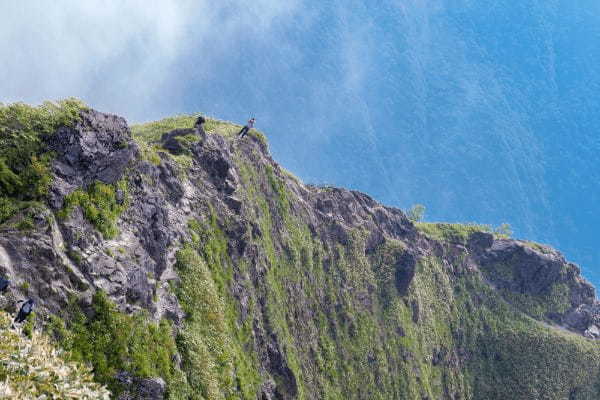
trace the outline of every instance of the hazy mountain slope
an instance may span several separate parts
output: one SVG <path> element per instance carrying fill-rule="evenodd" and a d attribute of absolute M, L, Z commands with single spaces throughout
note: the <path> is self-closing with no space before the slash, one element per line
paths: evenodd
<path fill-rule="evenodd" d="M 133 128 L 134 140 L 124 119 L 82 108 L 79 114 L 58 126 L 55 132 L 40 138 L 39 154 L 48 154 L 47 169 L 31 182 L 49 182 L 33 201 L 2 189 L 7 211 L 0 232 L 0 271 L 17 284 L 5 301 L 7 309 L 14 308 L 14 297 L 32 296 L 42 305 L 40 320 L 75 358 L 92 362 L 96 378 L 124 399 L 136 392 L 143 398 L 243 399 L 533 399 L 596 399 L 599 395 L 600 346 L 592 338 L 600 335 L 594 288 L 581 278 L 579 269 L 551 248 L 495 236 L 477 226 L 411 223 L 401 210 L 385 207 L 364 194 L 337 188 L 306 186 L 271 160 L 264 136 L 256 131 L 241 141 L 234 136 L 239 127 L 210 119 L 198 133 L 191 129 L 196 117 L 181 116 Z M 19 177 L 33 164 L 31 156 L 23 170 L 10 170 Z"/>

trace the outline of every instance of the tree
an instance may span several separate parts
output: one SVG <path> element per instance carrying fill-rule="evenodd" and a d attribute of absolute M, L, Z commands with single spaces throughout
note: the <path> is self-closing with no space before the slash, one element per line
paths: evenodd
<path fill-rule="evenodd" d="M 407 213 L 407 215 L 408 219 L 414 222 L 419 222 L 423 219 L 425 212 L 425 206 L 424 206 L 420 204 L 416 204 L 411 207 L 411 208 Z"/>
<path fill-rule="evenodd" d="M 495 233 L 503 236 L 510 237 L 513 233 L 510 224 L 506 223 L 503 223 L 497 227 L 494 231 Z"/>

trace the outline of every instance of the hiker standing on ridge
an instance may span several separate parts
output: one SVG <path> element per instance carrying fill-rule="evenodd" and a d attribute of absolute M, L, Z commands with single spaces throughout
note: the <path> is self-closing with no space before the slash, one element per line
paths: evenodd
<path fill-rule="evenodd" d="M 239 139 L 240 138 L 243 138 L 248 132 L 249 130 L 253 128 L 255 122 L 255 118 L 253 117 L 252 117 L 243 128 L 242 128 L 238 134 Z"/>

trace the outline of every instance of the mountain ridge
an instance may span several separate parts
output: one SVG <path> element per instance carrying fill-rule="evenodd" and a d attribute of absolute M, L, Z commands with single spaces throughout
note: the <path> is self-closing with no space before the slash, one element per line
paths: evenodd
<path fill-rule="evenodd" d="M 144 392 L 150 378 L 163 380 L 149 398 L 198 399 L 389 399 L 504 399 L 595 399 L 599 394 L 600 347 L 592 338 L 600 337 L 600 311 L 593 287 L 581 277 L 579 268 L 554 250 L 541 245 L 501 237 L 472 224 L 413 224 L 401 210 L 381 205 L 365 194 L 340 188 L 305 185 L 271 159 L 264 134 L 253 130 L 245 139 L 236 139 L 237 125 L 207 118 L 198 130 L 191 129 L 197 116 L 179 116 L 130 128 L 124 119 L 79 106 L 79 113 L 42 137 L 35 157 L 50 153 L 45 165 L 50 178 L 34 200 L 3 191 L 4 200 L 16 204 L 0 228 L 0 270 L 16 285 L 3 300 L 3 308 L 14 310 L 17 297 L 33 297 L 41 304 L 38 326 L 44 325 L 63 347 L 93 366 L 96 378 L 123 400 Z M 98 326 L 121 345 L 105 359 L 96 353 Z M 124 326 L 141 326 L 148 335 L 141 341 L 113 327 L 116 320 Z M 21 130 L 12 123 L 10 133 L 19 137 Z M 16 176 L 29 176 L 25 169 L 11 171 Z"/>

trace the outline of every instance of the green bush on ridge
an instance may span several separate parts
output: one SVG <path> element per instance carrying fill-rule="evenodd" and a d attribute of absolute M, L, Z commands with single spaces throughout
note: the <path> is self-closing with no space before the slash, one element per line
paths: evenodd
<path fill-rule="evenodd" d="M 424 216 L 425 212 L 425 208 L 426 207 L 421 204 L 416 204 L 411 207 L 411 208 L 406 214 L 408 219 L 414 222 L 421 222 Z"/>
<path fill-rule="evenodd" d="M 20 209 L 22 201 L 42 200 L 47 194 L 51 181 L 50 165 L 53 155 L 48 152 L 43 140 L 51 135 L 61 126 L 72 126 L 78 121 L 81 110 L 85 108 L 84 104 L 78 100 L 72 98 L 56 102 L 45 102 L 41 105 L 36 107 L 21 103 L 6 105 L 0 104 L 0 223 L 6 221 Z"/>

